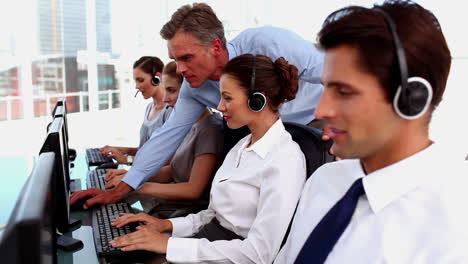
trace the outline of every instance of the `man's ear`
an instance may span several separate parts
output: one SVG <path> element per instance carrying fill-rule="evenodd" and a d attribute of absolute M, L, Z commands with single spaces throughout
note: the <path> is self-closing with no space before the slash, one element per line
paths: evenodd
<path fill-rule="evenodd" d="M 211 46 L 214 55 L 217 56 L 219 56 L 221 53 L 222 49 L 223 49 L 221 40 L 218 38 L 217 38 L 212 41 L 212 48 Z"/>

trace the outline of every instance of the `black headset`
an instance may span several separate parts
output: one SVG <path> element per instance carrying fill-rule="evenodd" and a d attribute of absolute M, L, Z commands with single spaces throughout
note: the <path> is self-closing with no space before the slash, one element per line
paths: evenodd
<path fill-rule="evenodd" d="M 267 99 L 265 95 L 263 93 L 259 92 L 255 92 L 255 85 L 256 65 L 256 55 L 253 55 L 253 66 L 251 79 L 249 92 L 248 105 L 249 109 L 254 112 L 259 112 L 263 110 L 266 105 Z"/>
<path fill-rule="evenodd" d="M 159 85 L 161 80 L 160 76 L 156 75 L 155 65 L 155 61 L 156 60 L 152 59 L 152 76 L 151 83 L 153 86 L 157 86 Z"/>
<path fill-rule="evenodd" d="M 399 67 L 401 80 L 401 84 L 398 88 L 393 100 L 393 107 L 396 113 L 402 118 L 410 120 L 418 118 L 424 114 L 428 109 L 432 99 L 433 92 L 431 84 L 426 79 L 419 77 L 408 77 L 408 72 L 406 59 L 404 50 L 397 33 L 396 26 L 389 14 L 380 8 L 374 9 L 383 15 L 392 35 Z"/>

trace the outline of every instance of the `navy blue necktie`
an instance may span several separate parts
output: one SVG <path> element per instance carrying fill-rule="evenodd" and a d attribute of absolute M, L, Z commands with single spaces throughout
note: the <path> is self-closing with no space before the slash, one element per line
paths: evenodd
<path fill-rule="evenodd" d="M 362 181 L 362 177 L 354 182 L 350 188 L 346 193 L 327 213 L 313 230 L 309 236 L 295 261 L 295 264 L 303 264 L 301 263 L 313 264 L 324 263 L 327 257 L 338 240 L 348 225 L 355 210 L 359 197 L 365 193 Z"/>

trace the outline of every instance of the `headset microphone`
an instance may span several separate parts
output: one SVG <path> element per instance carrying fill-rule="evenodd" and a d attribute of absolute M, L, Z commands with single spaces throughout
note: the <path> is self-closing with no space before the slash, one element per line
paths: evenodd
<path fill-rule="evenodd" d="M 137 91 L 134 96 L 135 98 L 137 95 L 140 91 L 138 88 Z"/>

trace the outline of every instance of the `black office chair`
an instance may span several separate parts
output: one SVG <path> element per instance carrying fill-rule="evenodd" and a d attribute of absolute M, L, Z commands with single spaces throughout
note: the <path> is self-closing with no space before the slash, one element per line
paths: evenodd
<path fill-rule="evenodd" d="M 324 164 L 335 160 L 335 157 L 333 155 L 329 154 L 329 150 L 333 142 L 332 140 L 326 141 L 322 141 L 322 131 L 316 128 L 296 123 L 288 122 L 284 122 L 284 125 L 287 131 L 291 134 L 292 138 L 300 147 L 305 157 L 306 163 L 306 180 L 310 177 L 317 168 Z M 289 225 L 286 233 L 282 242 L 281 247 L 286 243 L 287 238 L 290 231 L 293 219 L 296 212 L 295 211 Z"/>
<path fill-rule="evenodd" d="M 300 146 L 301 150 L 305 156 L 307 169 L 306 170 L 306 176 L 307 178 L 319 167 L 325 163 L 329 162 L 334 160 L 334 156 L 329 154 L 329 150 L 333 142 L 332 140 L 326 141 L 327 142 L 322 141 L 322 131 L 316 128 L 296 123 L 290 122 L 283 122 L 286 129 L 291 135 L 293 140 Z"/>

